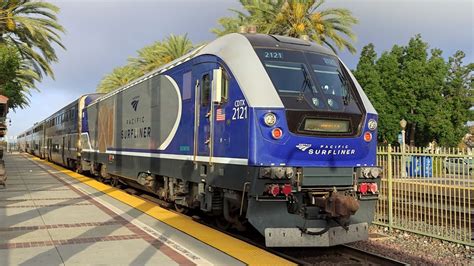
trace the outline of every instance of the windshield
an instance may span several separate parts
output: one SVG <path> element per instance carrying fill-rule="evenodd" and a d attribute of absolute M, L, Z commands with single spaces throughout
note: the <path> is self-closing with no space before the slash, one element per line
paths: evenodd
<path fill-rule="evenodd" d="M 264 65 L 272 79 L 273 82 L 279 86 L 277 88 L 280 93 L 291 93 L 289 94 L 301 93 L 307 86 L 311 86 L 312 90 L 315 90 L 315 87 L 309 82 L 307 82 L 307 78 L 308 72 L 305 68 L 305 65 L 301 63 L 270 61 L 266 61 Z"/>
<path fill-rule="evenodd" d="M 335 56 L 299 51 L 269 48 L 257 48 L 256 51 L 285 106 L 290 109 L 307 110 L 343 111 L 354 113 L 360 113 L 360 109 L 357 104 L 357 100 L 349 82 L 344 75 L 338 59 Z"/>

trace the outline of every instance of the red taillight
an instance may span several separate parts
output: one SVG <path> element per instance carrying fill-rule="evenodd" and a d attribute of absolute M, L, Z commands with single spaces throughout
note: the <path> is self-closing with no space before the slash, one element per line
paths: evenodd
<path fill-rule="evenodd" d="M 361 183 L 359 186 L 359 192 L 363 194 L 366 194 L 368 190 L 368 184 L 366 183 Z"/>
<path fill-rule="evenodd" d="M 274 128 L 271 132 L 273 138 L 276 139 L 280 139 L 282 137 L 283 133 L 283 131 L 279 128 Z"/>
<path fill-rule="evenodd" d="M 377 183 L 360 183 L 358 188 L 358 192 L 362 193 L 360 194 L 365 194 L 370 193 L 374 194 L 378 193 L 378 187 Z"/>
<path fill-rule="evenodd" d="M 370 183 L 369 191 L 375 194 L 376 193 L 378 192 L 378 188 L 377 183 Z"/>
<path fill-rule="evenodd" d="M 291 184 L 286 184 L 282 186 L 281 191 L 285 196 L 287 196 L 291 194 L 292 190 Z"/>
<path fill-rule="evenodd" d="M 279 185 L 275 184 L 274 185 L 270 185 L 268 191 L 269 189 L 269 193 L 273 195 L 275 198 L 279 193 L 280 195 L 280 189 Z"/>
<path fill-rule="evenodd" d="M 364 140 L 367 142 L 370 142 L 372 139 L 372 133 L 368 132 L 365 132 L 364 136 Z"/>

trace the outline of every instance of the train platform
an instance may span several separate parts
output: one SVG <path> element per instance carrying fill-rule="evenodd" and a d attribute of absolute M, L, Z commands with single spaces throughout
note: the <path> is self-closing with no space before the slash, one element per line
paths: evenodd
<path fill-rule="evenodd" d="M 201 224 L 186 216 L 162 208 L 150 202 L 71 171 L 29 155 L 17 154 L 5 154 L 4 158 L 8 178 L 6 188 L 0 188 L 0 265 L 94 265 L 98 264 L 113 265 L 240 265 L 291 265 L 292 263 L 271 253 Z"/>

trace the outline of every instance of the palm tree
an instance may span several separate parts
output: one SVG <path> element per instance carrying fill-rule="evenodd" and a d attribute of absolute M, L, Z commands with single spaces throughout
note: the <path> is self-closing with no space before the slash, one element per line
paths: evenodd
<path fill-rule="evenodd" d="M 336 53 L 335 46 L 340 50 L 347 49 L 352 53 L 357 52 L 351 42 L 357 39 L 351 28 L 358 20 L 354 18 L 349 10 L 341 8 L 333 8 L 321 10 L 321 6 L 325 0 L 240 0 L 241 4 L 248 11 L 248 15 L 232 9 L 237 15 L 237 17 L 231 18 L 226 17 L 219 20 L 219 22 L 224 29 L 212 29 L 219 36 L 232 32 L 236 32 L 239 26 L 254 25 L 257 27 L 257 31 L 261 33 L 283 35 L 294 37 L 308 36 L 315 42 L 329 46 Z"/>
<path fill-rule="evenodd" d="M 41 81 L 41 77 L 38 73 L 38 72 L 33 69 L 30 61 L 26 60 L 22 60 L 19 69 L 17 70 L 16 79 L 19 83 L 25 92 L 26 91 L 31 91 L 29 90 L 34 89 L 38 90 L 36 87 L 35 82 L 39 82 Z"/>
<path fill-rule="evenodd" d="M 172 34 L 162 42 L 156 42 L 137 51 L 139 56 L 137 57 L 128 58 L 131 65 L 137 68 L 144 74 L 151 71 L 184 55 L 194 48 L 194 47 L 191 41 L 187 36 L 187 34 L 177 36 Z"/>
<path fill-rule="evenodd" d="M 20 53 L 23 59 L 28 60 L 33 70 L 41 77 L 43 73 L 54 78 L 54 75 L 52 70 L 50 64 L 57 61 L 57 57 L 53 46 L 56 45 L 65 49 L 60 40 L 61 38 L 60 33 L 64 33 L 64 29 L 57 21 L 56 13 L 59 13 L 59 8 L 52 4 L 40 1 L 22 0 L 3 0 L 0 6 L 0 41 L 16 47 Z"/>
<path fill-rule="evenodd" d="M 257 26 L 258 32 L 269 34 L 271 28 L 276 25 L 273 23 L 275 22 L 274 17 L 280 12 L 281 8 L 286 0 L 240 0 L 240 2 L 248 13 L 249 14 L 233 9 L 229 9 L 237 15 L 237 17 L 224 17 L 219 19 L 218 22 L 224 29 L 215 28 L 210 30 L 218 36 L 221 36 L 238 31 L 240 26 L 245 26 L 252 25 Z"/>
<path fill-rule="evenodd" d="M 118 89 L 123 86 L 140 77 L 141 73 L 134 67 L 130 65 L 125 65 L 127 66 L 119 67 L 115 68 L 111 73 L 106 75 L 101 81 L 98 86 L 96 90 L 98 92 L 107 93 L 114 90 Z"/>
<path fill-rule="evenodd" d="M 123 67 L 116 68 L 109 74 L 105 76 L 97 87 L 96 91 L 106 93 L 119 88 L 145 74 L 188 53 L 193 48 L 193 44 L 187 36 L 187 34 L 177 36 L 172 34 L 162 42 L 158 41 L 137 51 L 139 57 L 132 57 L 128 59 L 129 64 Z"/>

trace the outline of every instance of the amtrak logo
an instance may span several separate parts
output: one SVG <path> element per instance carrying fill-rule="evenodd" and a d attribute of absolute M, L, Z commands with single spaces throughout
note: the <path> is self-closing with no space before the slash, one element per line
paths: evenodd
<path fill-rule="evenodd" d="M 313 145 L 310 144 L 300 144 L 296 145 L 296 148 L 300 149 L 301 151 L 305 151 Z"/>
<path fill-rule="evenodd" d="M 137 111 L 137 109 L 139 101 L 139 96 L 137 96 L 133 98 L 131 104 L 132 108 L 135 110 L 133 111 Z"/>

